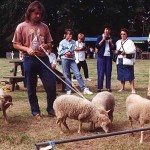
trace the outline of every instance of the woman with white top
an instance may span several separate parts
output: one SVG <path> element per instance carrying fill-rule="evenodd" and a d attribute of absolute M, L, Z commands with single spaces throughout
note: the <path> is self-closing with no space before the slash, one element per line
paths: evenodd
<path fill-rule="evenodd" d="M 66 89 L 67 93 L 66 94 L 70 95 L 71 93 L 71 87 L 70 76 L 71 72 L 69 71 L 72 71 L 76 78 L 78 82 L 80 87 L 84 94 L 88 94 L 89 95 L 93 94 L 86 86 L 83 80 L 76 63 L 75 60 L 75 55 L 74 57 L 75 49 L 75 41 L 73 39 L 73 33 L 72 29 L 66 29 L 65 32 L 65 37 L 59 44 L 58 53 L 61 58 L 62 67 L 64 76 L 65 76 L 65 80 L 67 84 L 66 85 Z"/>
<path fill-rule="evenodd" d="M 116 42 L 116 49 L 115 53 L 118 54 L 117 61 L 117 78 L 120 82 L 121 80 L 121 89 L 117 92 L 121 92 L 125 90 L 125 81 L 129 81 L 131 86 L 132 94 L 135 94 L 134 81 L 134 66 L 135 56 L 136 48 L 132 40 L 128 39 L 128 30 L 126 28 L 122 28 L 121 31 L 120 36 L 121 34 L 121 39 Z M 127 63 L 127 61 L 129 62 L 130 60 L 130 63 Z"/>
<path fill-rule="evenodd" d="M 84 75 L 85 76 L 85 80 L 90 81 L 91 81 L 90 77 L 89 79 L 88 68 L 86 61 L 85 55 L 86 51 L 86 47 L 84 41 L 85 37 L 84 34 L 80 33 L 78 35 L 78 40 L 76 41 L 75 52 L 75 56 L 76 60 L 75 60 L 77 64 L 77 65 L 80 72 L 82 66 L 83 69 Z M 73 81 L 75 81 L 75 75 L 73 78 Z"/>

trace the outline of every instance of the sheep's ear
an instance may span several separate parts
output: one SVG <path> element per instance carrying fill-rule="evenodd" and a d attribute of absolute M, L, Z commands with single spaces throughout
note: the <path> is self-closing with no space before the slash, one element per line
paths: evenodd
<path fill-rule="evenodd" d="M 109 111 L 105 111 L 108 113 L 112 110 L 107 110 Z"/>

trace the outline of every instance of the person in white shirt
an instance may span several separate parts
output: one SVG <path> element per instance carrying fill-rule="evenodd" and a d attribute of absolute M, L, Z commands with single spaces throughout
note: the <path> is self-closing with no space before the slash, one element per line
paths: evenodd
<path fill-rule="evenodd" d="M 75 56 L 76 60 L 75 60 L 77 64 L 79 71 L 81 70 L 81 66 L 83 68 L 84 76 L 85 76 L 85 80 L 90 81 L 91 81 L 90 77 L 89 79 L 88 68 L 86 61 L 85 55 L 86 51 L 86 47 L 84 41 L 85 37 L 84 34 L 80 33 L 78 35 L 78 40 L 76 41 L 75 52 Z M 76 79 L 75 76 L 73 76 L 73 81 L 77 80 Z"/>
<path fill-rule="evenodd" d="M 49 56 L 49 60 L 51 64 L 52 69 L 56 69 L 57 59 L 56 61 L 56 56 L 53 52 L 52 54 L 50 50 L 48 53 L 49 53 L 48 58 Z"/>
<path fill-rule="evenodd" d="M 112 92 L 111 87 L 111 82 L 112 68 L 112 64 L 113 52 L 115 49 L 115 41 L 112 35 L 111 34 L 111 29 L 109 25 L 105 25 L 103 34 L 100 34 L 97 39 L 95 46 L 95 51 L 97 54 L 97 83 L 98 81 L 97 88 L 98 86 L 97 92 L 101 92 L 103 89 L 104 76 L 107 78 L 105 78 L 106 80 L 105 86 L 107 90 L 107 91 Z"/>
<path fill-rule="evenodd" d="M 130 82 L 131 90 L 132 92 L 130 93 L 135 94 L 136 92 L 135 93 L 134 81 L 134 77 L 135 79 L 134 72 L 134 68 L 135 56 L 136 48 L 132 40 L 128 39 L 128 30 L 126 28 L 122 28 L 120 32 L 121 38 L 121 39 L 116 42 L 116 49 L 115 53 L 118 54 L 117 61 L 117 78 L 120 82 L 121 80 L 121 89 L 117 92 L 123 92 L 125 89 L 125 82 L 128 81 Z M 131 64 L 127 63 L 126 59 L 127 60 L 130 60 Z"/>
<path fill-rule="evenodd" d="M 48 50 L 48 52 L 49 56 L 48 54 L 49 61 L 53 70 L 58 76 L 62 77 L 63 75 L 61 72 L 56 69 L 57 62 L 56 55 L 55 54 L 50 51 L 52 50 Z M 56 82 L 59 84 L 62 82 L 57 76 L 56 78 Z"/>

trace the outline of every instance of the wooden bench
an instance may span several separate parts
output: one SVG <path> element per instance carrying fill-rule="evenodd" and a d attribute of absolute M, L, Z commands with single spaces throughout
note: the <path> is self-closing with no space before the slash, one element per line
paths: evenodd
<path fill-rule="evenodd" d="M 24 82 L 24 86 L 25 86 L 25 81 L 24 81 L 25 77 L 23 76 L 4 76 L 3 78 L 9 79 L 9 83 L 12 84 L 12 91 L 16 90 L 15 89 L 15 84 L 17 84 L 19 82 Z"/>
<path fill-rule="evenodd" d="M 2 78 L 9 79 L 9 84 L 12 84 L 12 91 L 16 90 L 15 89 L 15 84 L 17 84 L 19 82 L 24 82 L 24 86 L 25 86 L 25 81 L 24 81 L 25 77 L 23 76 L 5 76 Z M 66 84 L 65 83 L 61 81 L 62 87 L 62 92 L 65 92 Z M 65 81 L 65 77 L 63 76 L 61 76 L 61 79 Z M 3 82 L 4 82 L 4 81 L 3 80 Z M 6 82 L 6 81 L 5 80 L 5 82 Z"/>

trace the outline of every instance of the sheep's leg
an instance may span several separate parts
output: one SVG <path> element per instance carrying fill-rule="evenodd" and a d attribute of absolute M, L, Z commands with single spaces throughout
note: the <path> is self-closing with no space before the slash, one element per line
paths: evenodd
<path fill-rule="evenodd" d="M 6 124 L 8 124 L 8 118 L 6 112 L 6 110 L 3 110 L 3 114 L 5 121 Z"/>
<path fill-rule="evenodd" d="M 69 128 L 66 122 L 66 118 L 64 118 L 63 122 L 62 122 L 64 126 L 65 126 L 68 131 L 69 129 Z"/>
<path fill-rule="evenodd" d="M 108 112 L 109 119 L 110 119 L 112 123 L 113 119 L 113 111 L 112 110 Z"/>
<path fill-rule="evenodd" d="M 132 130 L 133 128 L 132 122 L 133 124 L 133 122 L 131 117 L 129 115 L 129 119 Z M 134 135 L 133 131 L 132 133 L 131 133 L 133 137 Z"/>
<path fill-rule="evenodd" d="M 144 131 L 141 131 L 141 136 L 140 143 L 142 144 L 143 143 Z M 144 125 L 142 125 L 142 128 L 144 128 Z"/>
<path fill-rule="evenodd" d="M 82 127 L 82 122 L 80 120 L 79 123 L 78 133 L 81 133 Z"/>
<path fill-rule="evenodd" d="M 56 125 L 57 124 L 61 134 L 62 133 L 63 133 L 61 125 L 62 121 L 62 118 L 60 118 L 56 121 Z"/>
<path fill-rule="evenodd" d="M 91 122 L 90 128 L 92 132 L 95 128 L 95 123 Z"/>
<path fill-rule="evenodd" d="M 91 122 L 90 127 L 91 132 L 93 129 L 93 124 L 95 123 Z"/>
<path fill-rule="evenodd" d="M 78 120 L 80 121 L 79 126 L 78 133 L 81 133 L 82 126 L 82 122 L 85 122 L 83 121 L 87 119 L 88 111 L 87 112 L 80 114 L 79 113 Z"/>
<path fill-rule="evenodd" d="M 133 122 L 131 117 L 129 117 L 130 124 L 132 129 L 133 129 L 133 125 L 132 124 Z"/>

